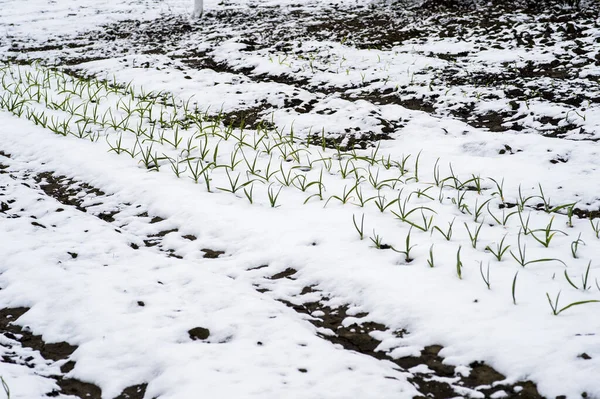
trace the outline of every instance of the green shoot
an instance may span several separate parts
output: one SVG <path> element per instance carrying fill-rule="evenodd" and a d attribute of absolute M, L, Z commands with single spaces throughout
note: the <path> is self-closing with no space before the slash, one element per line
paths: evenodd
<path fill-rule="evenodd" d="M 383 239 L 380 235 L 376 234 L 375 230 L 373 230 L 373 236 L 369 238 L 373 243 L 377 249 L 389 249 L 390 247 L 389 245 L 385 244 L 384 245 L 382 241 Z"/>
<path fill-rule="evenodd" d="M 501 261 L 505 253 L 510 247 L 510 245 L 504 246 L 504 242 L 506 238 L 506 234 L 505 234 L 502 239 L 500 243 L 501 244 L 496 244 L 496 248 L 495 250 L 488 246 L 484 249 L 492 253 L 498 261 Z"/>
<path fill-rule="evenodd" d="M 351 189 L 347 191 L 347 186 L 344 186 L 344 189 L 342 195 L 343 196 L 333 195 L 329 197 L 324 206 L 325 208 L 331 199 L 336 199 L 342 203 L 343 204 L 345 204 L 350 201 L 353 197 L 351 196 L 352 192 L 356 189 L 359 183 L 357 182 Z"/>
<path fill-rule="evenodd" d="M 581 290 L 585 291 L 589 290 L 591 288 L 591 284 L 589 287 L 588 285 L 589 273 L 591 265 L 591 261 L 589 261 L 586 271 L 581 277 L 582 283 Z M 576 289 L 580 289 L 570 278 L 568 275 L 567 271 L 565 269 L 564 274 L 564 275 L 568 283 Z"/>
<path fill-rule="evenodd" d="M 230 170 L 226 168 L 226 172 L 228 179 L 229 183 L 229 187 L 217 187 L 218 190 L 220 190 L 234 194 L 239 190 L 250 184 L 256 180 L 250 180 L 242 183 L 238 183 L 241 175 L 239 172 L 234 180 L 231 176 L 229 171 Z"/>
<path fill-rule="evenodd" d="M 564 311 L 574 306 L 591 303 L 596 303 L 600 302 L 600 300 L 592 300 L 580 301 L 574 302 L 560 309 L 558 303 L 559 303 L 560 291 L 559 292 L 553 302 L 551 298 L 550 299 L 550 294 L 546 293 L 548 301 L 552 310 L 552 314 L 556 316 L 563 312 Z"/>
<path fill-rule="evenodd" d="M 480 261 L 479 265 L 480 271 L 480 273 L 484 282 L 489 290 L 491 289 L 490 276 L 489 272 L 490 266 L 488 261 L 488 263 L 486 272 L 484 275 L 483 268 L 483 262 Z"/>
<path fill-rule="evenodd" d="M 273 183 L 271 183 L 268 188 L 268 196 L 269 202 L 272 208 L 278 207 L 280 205 L 276 205 L 278 198 L 283 187 L 284 186 L 280 186 L 276 193 L 273 187 L 272 189 Z"/>
<path fill-rule="evenodd" d="M 320 200 L 322 201 L 323 199 L 323 191 L 325 187 L 322 182 L 323 175 L 323 171 L 321 169 L 320 173 L 319 180 L 318 180 L 311 182 L 306 186 L 307 188 L 313 185 L 317 186 L 318 192 L 318 193 L 313 194 L 308 197 L 304 202 L 305 205 L 311 198 L 316 197 Z"/>
<path fill-rule="evenodd" d="M 492 182 L 493 181 L 496 186 L 496 191 L 491 194 L 494 195 L 498 195 L 500 198 L 502 203 L 506 202 L 505 201 L 504 192 L 504 179 L 502 179 L 500 183 L 494 179 L 490 177 L 489 178 Z"/>
<path fill-rule="evenodd" d="M 427 261 L 428 264 L 430 268 L 433 268 L 434 266 L 434 258 L 433 251 L 434 245 L 433 243 L 430 247 L 429 252 L 429 258 Z M 599 289 L 600 291 L 600 288 Z"/>
<path fill-rule="evenodd" d="M 433 201 L 435 199 L 427 194 L 425 193 L 429 190 L 432 189 L 433 186 L 428 186 L 428 187 L 422 190 L 421 189 L 417 189 L 417 191 L 412 192 L 415 193 L 417 196 L 417 198 L 425 197 L 426 198 Z"/>
<path fill-rule="evenodd" d="M 517 271 L 513 279 L 512 286 L 512 290 L 511 288 L 512 294 L 513 304 L 515 305 L 517 304 L 516 299 L 516 284 L 519 271 Z"/>
<path fill-rule="evenodd" d="M 452 203 L 456 205 L 460 212 L 464 214 L 471 214 L 471 213 L 468 206 L 465 202 L 464 198 L 466 194 L 466 191 L 460 192 L 462 191 L 457 191 L 457 195 L 456 199 L 452 198 Z"/>
<path fill-rule="evenodd" d="M 542 188 L 541 184 L 538 184 L 540 195 L 536 196 L 535 197 L 535 198 L 539 198 L 542 202 L 542 206 L 543 210 L 547 213 L 555 213 L 562 209 L 574 207 L 575 204 L 572 203 L 560 205 L 552 208 L 550 198 L 546 198 Z"/>
<path fill-rule="evenodd" d="M 138 162 L 141 163 L 149 170 L 159 171 L 160 166 L 159 163 L 160 158 L 158 157 L 156 152 L 152 152 L 153 143 L 148 147 L 147 147 L 141 151 L 142 159 Z"/>
<path fill-rule="evenodd" d="M 527 218 L 524 222 L 522 214 L 524 212 L 523 211 L 520 207 L 518 213 L 518 214 L 521 225 L 521 228 L 524 234 L 524 235 L 528 235 L 530 232 L 529 225 L 530 217 L 531 213 L 530 212 L 527 216 Z"/>
<path fill-rule="evenodd" d="M 510 217 L 518 213 L 518 211 L 514 211 L 507 214 L 506 213 L 505 211 L 506 207 L 502 208 L 502 214 L 500 218 L 496 217 L 491 211 L 489 207 L 489 203 L 488 202 L 487 207 L 488 212 L 496 222 L 499 225 L 506 226 Z"/>
<path fill-rule="evenodd" d="M 468 190 L 475 191 L 479 194 L 481 194 L 482 188 L 481 182 L 482 180 L 480 176 L 476 176 L 472 173 L 472 178 L 466 181 L 461 183 L 458 190 L 462 190 L 466 188 Z M 468 184 L 472 183 L 472 185 Z"/>
<path fill-rule="evenodd" d="M 358 233 L 361 241 L 362 240 L 364 239 L 364 214 L 362 214 L 360 225 L 360 226 L 357 224 L 356 219 L 354 214 L 353 217 L 353 222 L 354 226 Z"/>
<path fill-rule="evenodd" d="M 168 155 L 163 154 L 164 158 L 165 158 L 169 161 L 171 165 L 171 169 L 178 179 L 179 178 L 180 178 L 182 174 L 186 172 L 187 171 L 187 167 L 186 166 L 184 170 L 180 169 L 181 161 L 178 156 L 176 159 L 174 159 L 167 156 Z"/>
<path fill-rule="evenodd" d="M 369 174 L 368 179 L 369 183 L 377 190 L 380 190 L 385 187 L 392 188 L 392 185 L 389 183 L 398 180 L 396 179 L 387 179 L 380 181 L 379 180 L 379 168 L 374 175 L 372 172 L 370 168 L 369 167 L 368 174 Z"/>
<path fill-rule="evenodd" d="M 458 279 L 462 279 L 462 272 L 463 264 L 461 260 L 460 253 L 462 248 L 460 245 L 459 248 L 457 252 L 456 263 L 456 268 L 457 276 L 460 278 Z"/>
<path fill-rule="evenodd" d="M 571 250 L 573 258 L 577 258 L 577 252 L 580 244 L 584 244 L 585 246 L 585 242 L 579 237 L 581 237 L 581 233 L 580 233 L 577 239 L 571 243 Z"/>
<path fill-rule="evenodd" d="M 594 223 L 594 221 L 590 216 L 590 223 L 595 235 L 597 239 L 600 238 L 600 219 L 598 220 Z"/>
<path fill-rule="evenodd" d="M 280 174 L 282 178 L 280 179 L 276 175 L 276 180 L 281 184 L 287 187 L 288 187 L 292 184 L 295 179 L 297 175 L 292 176 L 292 171 L 294 168 L 289 169 L 286 174 L 284 170 L 283 165 L 283 161 L 281 161 L 280 164 Z"/>
<path fill-rule="evenodd" d="M 250 204 L 253 204 L 253 193 L 254 183 L 250 184 L 250 189 L 248 190 L 245 186 L 243 189 L 244 193 Z"/>
<path fill-rule="evenodd" d="M 451 163 L 449 163 L 449 167 L 451 175 L 450 176 L 445 178 L 444 181 L 452 180 L 453 184 L 451 187 L 452 187 L 457 190 L 459 190 L 461 183 L 457 176 L 455 174 Z"/>
<path fill-rule="evenodd" d="M 338 160 L 339 164 L 339 170 L 341 175 L 343 179 L 346 179 L 350 174 L 351 173 L 357 174 L 357 168 L 354 164 L 351 159 L 346 160 L 346 162 L 343 166 L 341 158 Z M 349 167 L 351 166 L 352 168 Z"/>
<path fill-rule="evenodd" d="M 402 155 L 402 159 L 398 164 L 398 166 L 400 170 L 401 176 L 403 176 L 407 173 L 408 169 L 406 168 L 406 164 L 408 160 L 411 156 L 411 154 L 410 154 L 406 156 Z"/>
<path fill-rule="evenodd" d="M 448 229 L 445 233 L 440 227 L 436 226 L 435 225 L 431 231 L 431 236 L 436 229 L 447 241 L 451 241 L 450 240 L 452 236 L 453 230 L 452 230 L 455 219 L 453 219 L 451 223 L 450 221 L 449 224 Z"/>
<path fill-rule="evenodd" d="M 390 248 L 394 251 L 405 255 L 405 261 L 408 263 L 412 262 L 413 259 L 410 256 L 410 251 L 417 245 L 410 245 L 410 241 L 412 229 L 412 226 L 409 230 L 409 231 L 405 240 L 405 249 L 403 250 L 398 250 L 393 247 Z"/>
<path fill-rule="evenodd" d="M 422 151 L 419 151 L 416 158 L 415 163 L 414 179 L 417 183 L 419 182 L 419 178 L 418 171 L 420 155 L 421 155 Z"/>
<path fill-rule="evenodd" d="M 491 200 L 491 198 L 482 203 L 481 205 L 478 205 L 478 201 L 476 198 L 474 209 L 474 221 L 477 222 L 479 221 L 479 217 L 480 217 L 483 211 L 484 206 L 486 206 Z"/>
<path fill-rule="evenodd" d="M 553 216 L 545 229 L 530 230 L 531 236 L 537 241 L 545 247 L 548 248 L 549 244 L 556 233 L 563 233 L 566 237 L 566 233 L 559 230 L 553 230 L 552 225 L 554 218 Z M 544 236 L 541 238 L 535 235 L 536 232 L 543 232 Z"/>
<path fill-rule="evenodd" d="M 11 397 L 11 393 L 8 385 L 5 380 L 1 375 L 0 377 L 0 381 L 2 385 L 4 391 L 6 395 L 6 399 L 10 399 Z"/>
<path fill-rule="evenodd" d="M 398 213 L 392 211 L 393 214 L 399 219 L 404 222 L 410 223 L 407 218 L 414 212 L 418 211 L 419 209 L 424 216 L 423 211 L 427 210 L 435 214 L 436 212 L 430 208 L 426 207 L 417 207 L 409 210 L 407 205 L 411 195 L 410 194 L 402 201 L 400 200 L 402 192 L 401 188 L 398 198 L 397 202 L 398 206 Z M 419 228 L 424 231 L 428 231 L 428 229 L 423 230 L 420 226 Z M 424 224 L 427 226 L 427 223 Z"/>
<path fill-rule="evenodd" d="M 382 214 L 387 208 L 388 208 L 398 201 L 398 199 L 394 199 L 394 200 L 388 202 L 385 197 L 380 194 L 380 192 L 378 192 L 378 194 L 374 202 L 376 206 Z"/>
<path fill-rule="evenodd" d="M 438 187 L 442 184 L 442 180 L 440 178 L 439 158 L 438 157 L 434 165 L 433 172 L 433 176 L 435 185 Z"/>
<path fill-rule="evenodd" d="M 472 233 L 466 221 L 464 224 L 467 231 L 472 244 L 472 247 L 476 249 L 478 239 L 481 229 L 483 226 L 483 220 L 474 230 Z"/>
<path fill-rule="evenodd" d="M 518 264 L 524 267 L 530 264 L 542 262 L 557 261 L 561 263 L 565 266 L 567 265 L 561 260 L 554 258 L 545 258 L 530 260 L 526 260 L 526 244 L 521 245 L 521 234 L 519 231 L 518 240 L 518 252 L 519 252 L 518 256 L 513 253 L 513 251 L 510 251 L 511 256 L 516 260 Z"/>
<path fill-rule="evenodd" d="M 359 185 L 355 191 L 357 201 L 359 202 L 354 205 L 357 205 L 361 207 L 364 207 L 369 201 L 374 200 L 378 197 L 376 196 L 371 197 L 367 198 L 364 198 L 361 187 Z"/>
<path fill-rule="evenodd" d="M 202 160 L 198 159 L 196 160 L 195 164 L 192 164 L 191 159 L 187 159 L 187 164 L 190 171 L 192 175 L 191 177 L 193 181 L 197 184 L 200 179 L 209 168 L 215 164 L 212 163 L 206 163 L 206 165 L 202 165 Z"/>
<path fill-rule="evenodd" d="M 567 209 L 567 216 L 568 220 L 567 222 L 567 226 L 571 228 L 573 227 L 573 223 L 572 220 L 576 203 L 572 203 Z"/>

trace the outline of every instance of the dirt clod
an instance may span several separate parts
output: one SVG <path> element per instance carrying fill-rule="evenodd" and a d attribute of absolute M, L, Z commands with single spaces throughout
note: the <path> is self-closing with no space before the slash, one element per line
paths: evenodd
<path fill-rule="evenodd" d="M 192 329 L 187 332 L 192 340 L 203 340 L 207 339 L 210 335 L 210 333 L 209 329 L 201 327 L 196 327 Z"/>
<path fill-rule="evenodd" d="M 218 258 L 219 256 L 224 254 L 225 252 L 223 251 L 207 249 L 205 248 L 206 249 L 201 249 L 202 252 L 204 252 L 203 258 L 214 259 Z"/>
<path fill-rule="evenodd" d="M 292 268 L 287 268 L 283 271 L 275 274 L 270 277 L 271 280 L 276 280 L 284 278 L 292 278 L 290 277 L 297 273 L 297 270 L 296 270 Z"/>
<path fill-rule="evenodd" d="M 114 399 L 143 399 L 147 388 L 147 384 L 145 383 L 129 387 L 123 390 L 123 392 L 118 396 Z"/>

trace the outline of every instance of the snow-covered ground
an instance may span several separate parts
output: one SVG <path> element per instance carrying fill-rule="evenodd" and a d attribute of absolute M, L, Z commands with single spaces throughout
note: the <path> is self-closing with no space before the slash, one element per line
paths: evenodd
<path fill-rule="evenodd" d="M 3 1 L 0 25 L 6 33 L 0 44 L 0 304 L 2 329 L 0 373 L 12 398 L 64 397 L 141 398 L 284 398 L 535 397 L 600 398 L 600 180 L 599 39 L 597 9 L 547 11 L 534 14 L 489 5 L 488 11 L 411 8 L 399 3 L 250 1 L 206 2 L 203 20 L 189 20 L 192 1 L 30 1 Z M 72 348 L 54 357 L 38 341 Z"/>

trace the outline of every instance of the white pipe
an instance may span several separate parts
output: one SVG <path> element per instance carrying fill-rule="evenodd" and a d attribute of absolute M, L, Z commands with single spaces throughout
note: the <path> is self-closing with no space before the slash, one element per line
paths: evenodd
<path fill-rule="evenodd" d="M 194 8 L 192 16 L 195 18 L 199 18 L 202 16 L 203 12 L 203 0 L 194 0 Z"/>

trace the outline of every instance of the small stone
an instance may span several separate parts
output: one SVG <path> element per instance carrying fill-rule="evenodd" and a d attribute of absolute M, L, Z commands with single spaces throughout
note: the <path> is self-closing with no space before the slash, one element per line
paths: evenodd
<path fill-rule="evenodd" d="M 193 340 L 203 340 L 207 339 L 210 335 L 210 330 L 202 327 L 197 327 L 188 331 L 189 337 Z"/>
<path fill-rule="evenodd" d="M 590 356 L 586 353 L 581 353 L 578 357 L 585 360 L 589 360 L 592 359 L 591 356 Z"/>
<path fill-rule="evenodd" d="M 69 372 L 74 369 L 75 365 L 75 362 L 70 360 L 68 361 L 60 367 L 60 371 L 65 374 Z"/>

